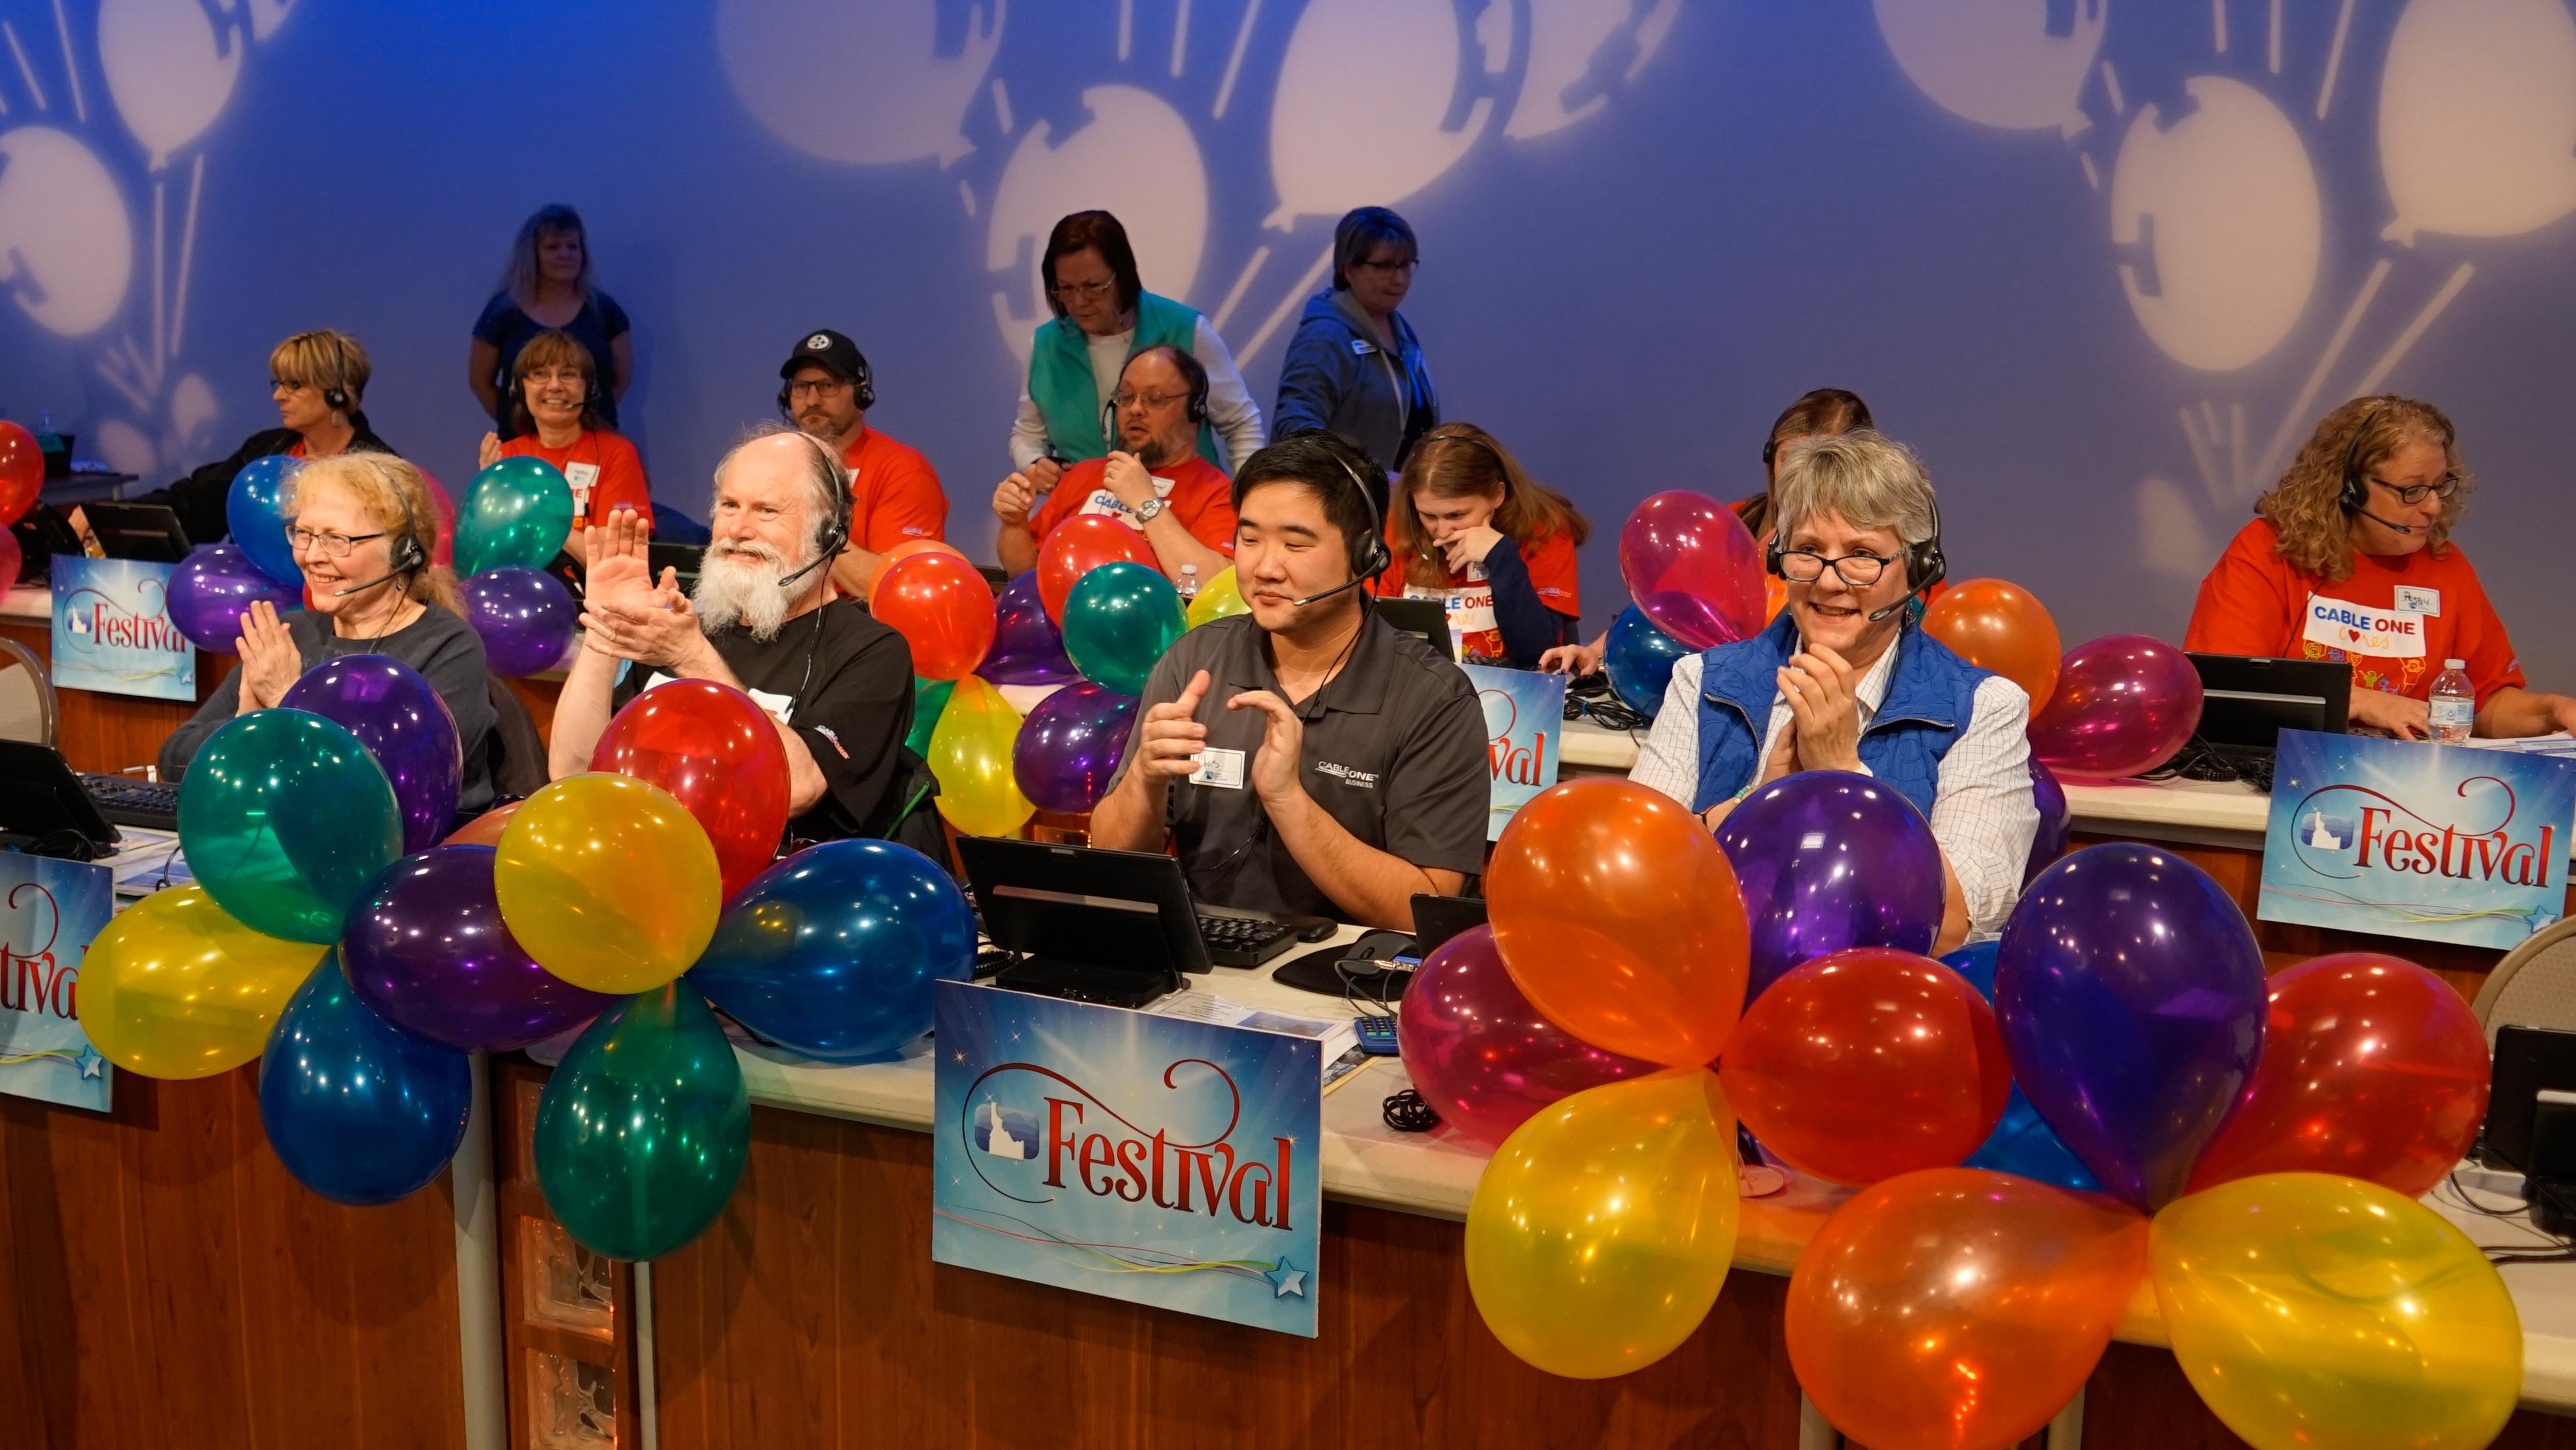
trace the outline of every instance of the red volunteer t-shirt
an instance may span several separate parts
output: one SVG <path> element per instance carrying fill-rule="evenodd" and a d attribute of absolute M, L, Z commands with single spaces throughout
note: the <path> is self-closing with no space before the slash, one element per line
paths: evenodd
<path fill-rule="evenodd" d="M 648 483 L 638 452 L 630 442 L 614 432 L 585 430 L 569 445 L 560 449 L 547 448 L 533 432 L 508 441 L 501 445 L 502 456 L 541 457 L 562 472 L 571 487 L 576 507 L 574 528 L 606 525 L 613 510 L 631 507 L 649 533 L 654 522 Z"/>
<path fill-rule="evenodd" d="M 893 439 L 877 429 L 863 426 L 859 436 L 844 449 L 843 460 L 852 473 L 853 514 L 850 542 L 880 555 L 903 543 L 920 539 L 943 540 L 947 503 L 937 472 L 919 450 Z"/>
<path fill-rule="evenodd" d="M 1182 462 L 1152 471 L 1156 489 L 1172 515 L 1201 543 L 1232 555 L 1237 521 L 1228 475 L 1194 454 Z M 1031 534 L 1042 542 L 1057 525 L 1077 514 L 1099 514 L 1113 517 L 1142 533 L 1134 514 L 1103 485 L 1107 459 L 1095 457 L 1069 466 L 1041 507 L 1030 517 Z"/>
<path fill-rule="evenodd" d="M 1411 555 L 1400 554 L 1374 585 L 1376 594 L 1442 601 L 1459 657 L 1498 661 L 1508 659 L 1494 607 L 1493 587 L 1482 564 L 1471 564 L 1465 572 L 1447 571 L 1440 586 L 1410 582 Z M 1575 618 L 1580 616 L 1576 550 L 1569 537 L 1553 532 L 1519 547 L 1523 564 L 1535 592 L 1548 608 Z M 1390 535 L 1390 551 L 1396 548 Z"/>

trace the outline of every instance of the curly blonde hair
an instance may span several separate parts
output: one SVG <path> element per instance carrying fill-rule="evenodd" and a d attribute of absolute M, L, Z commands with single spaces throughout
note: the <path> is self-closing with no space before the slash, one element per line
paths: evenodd
<path fill-rule="evenodd" d="M 292 476 L 286 490 L 285 506 L 291 518 L 303 490 L 326 484 L 346 490 L 387 535 L 388 552 L 398 549 L 405 534 L 418 539 L 423 560 L 434 557 L 440 538 L 440 516 L 431 501 L 423 474 L 414 464 L 390 454 L 358 451 L 308 460 Z M 461 601 L 450 569 L 426 563 L 413 572 L 408 589 L 412 598 L 434 603 L 454 612 L 461 612 Z"/>
<path fill-rule="evenodd" d="M 2342 505 L 2347 464 L 2365 479 L 2408 442 L 2430 442 L 2442 448 L 2446 471 L 2459 483 L 2430 530 L 2428 548 L 2438 557 L 2465 510 L 2474 482 L 2460 455 L 2453 422 L 2434 404 L 2388 394 L 2353 399 L 2324 416 L 2277 483 L 2255 503 L 2255 513 L 2273 524 L 2278 536 L 2276 553 L 2302 571 L 2334 583 L 2352 574 L 2351 518 Z"/>

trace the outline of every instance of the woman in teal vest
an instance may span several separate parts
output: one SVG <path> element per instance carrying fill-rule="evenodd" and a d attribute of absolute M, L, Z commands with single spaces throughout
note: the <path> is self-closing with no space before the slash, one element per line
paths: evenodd
<path fill-rule="evenodd" d="M 1055 225 L 1039 263 L 1041 288 L 1055 317 L 1036 328 L 1027 378 L 1010 438 L 1012 464 L 1046 492 L 1064 465 L 1104 456 L 1109 449 L 1102 416 L 1128 360 L 1148 347 L 1169 346 L 1185 350 L 1203 366 L 1209 377 L 1207 416 L 1199 432 L 1199 453 L 1227 473 L 1266 443 L 1261 415 L 1224 344 L 1201 314 L 1186 304 L 1145 291 L 1124 226 L 1108 212 L 1095 210 L 1069 214 Z"/>

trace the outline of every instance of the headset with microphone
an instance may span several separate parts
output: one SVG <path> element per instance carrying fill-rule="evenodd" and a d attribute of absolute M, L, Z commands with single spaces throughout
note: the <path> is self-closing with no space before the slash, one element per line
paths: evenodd
<path fill-rule="evenodd" d="M 1941 548 L 1941 524 L 1937 498 L 1930 496 L 1927 489 L 1927 503 L 1931 517 L 1931 534 L 1926 540 L 1906 546 L 1901 558 L 1909 587 L 1908 593 L 1896 601 L 1867 615 L 1866 620 L 1875 623 L 1895 613 L 1940 583 L 1946 576 L 1946 559 Z M 1766 573 L 1786 579 L 1783 564 L 1785 549 L 1780 531 L 1776 530 L 1764 553 Z"/>
<path fill-rule="evenodd" d="M 777 586 L 784 589 L 816 569 L 829 567 L 849 542 L 853 508 L 846 468 L 820 440 L 798 430 L 782 430 L 804 440 L 813 449 L 834 483 L 832 494 L 834 505 L 828 526 L 817 542 L 817 555 L 811 562 L 781 577 Z"/>
<path fill-rule="evenodd" d="M 1393 562 L 1384 537 L 1383 521 L 1375 498 L 1346 454 L 1349 447 L 1329 432 L 1319 430 L 1315 435 L 1320 445 L 1331 454 L 1362 500 L 1367 511 L 1371 527 L 1364 541 L 1346 541 L 1351 545 L 1348 556 L 1353 577 L 1340 585 L 1290 601 L 1298 608 L 1363 585 L 1381 575 Z"/>
<path fill-rule="evenodd" d="M 2389 404 L 2378 400 L 2367 410 L 2355 426 L 2342 461 L 2340 505 L 2344 511 L 2368 519 L 2398 534 L 2410 536 L 2418 532 L 2418 527 L 2390 521 L 2371 512 L 2368 507 L 2367 483 L 2358 467 L 2358 451 L 2371 425 Z"/>
<path fill-rule="evenodd" d="M 333 590 L 334 598 L 344 598 L 375 587 L 396 578 L 415 574 L 427 566 L 429 558 L 420 540 L 416 518 L 407 496 L 394 478 L 379 467 L 378 474 L 391 488 L 402 510 L 403 530 L 401 539 L 389 549 L 388 571 L 368 581 Z"/>
<path fill-rule="evenodd" d="M 849 380 L 853 386 L 853 407 L 864 413 L 875 406 L 877 400 L 873 390 L 872 370 L 864 356 L 853 346 L 850 353 L 855 360 L 855 373 Z M 799 365 L 806 362 L 819 363 L 819 356 L 825 349 L 818 342 L 828 345 L 828 334 L 819 332 L 810 336 L 800 350 L 804 355 L 797 360 Z M 792 423 L 794 419 L 791 402 L 793 383 L 783 380 L 776 398 L 776 406 L 781 415 Z"/>
<path fill-rule="evenodd" d="M 1178 368 L 1190 384 L 1186 411 L 1188 420 L 1194 427 L 1205 422 L 1209 416 L 1208 401 L 1210 384 L 1204 369 Z M 1116 424 L 1117 400 L 1114 395 L 1103 403 L 1101 418 L 1102 433 L 1105 444 L 1113 446 L 1121 442 Z M 1179 357 L 1188 357 L 1187 353 L 1173 347 L 1170 352 Z"/>

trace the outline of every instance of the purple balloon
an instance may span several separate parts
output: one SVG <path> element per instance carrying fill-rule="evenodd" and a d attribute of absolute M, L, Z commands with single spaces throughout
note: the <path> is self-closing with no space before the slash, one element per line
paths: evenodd
<path fill-rule="evenodd" d="M 488 667 L 496 676 L 517 677 L 543 672 L 560 664 L 572 643 L 580 610 L 562 582 L 538 569 L 507 565 L 472 576 L 460 584 L 464 616 L 484 641 Z"/>
<path fill-rule="evenodd" d="M 1873 778 L 1836 770 L 1796 773 L 1755 791 L 1728 814 L 1716 835 L 1737 875 L 1750 927 L 1748 1003 L 1782 975 L 1816 957 L 1852 947 L 1886 947 L 1928 956 L 1943 914 L 1943 877 L 1940 851 L 1922 814 L 1900 793 Z"/>
<path fill-rule="evenodd" d="M 1997 958 L 1995 1006 L 2014 1077 L 2043 1119 L 2108 1192 L 2151 1214 L 2182 1192 L 2196 1157 L 2218 1129 L 2255 1068 L 2261 1044 L 2267 996 L 2261 952 L 2241 909 L 2212 878 L 2176 854 L 2139 843 L 2112 843 L 2087 848 L 2055 864 L 2027 889 L 2005 926 Z"/>
<path fill-rule="evenodd" d="M 1125 752 L 1140 701 L 1137 697 L 1118 694 L 1087 680 L 1053 692 L 1026 715 L 1013 748 L 1013 771 L 1022 792 L 1041 809 L 1061 813 L 1088 813 L 1109 789 Z"/>
<path fill-rule="evenodd" d="M 1078 680 L 1081 676 L 1067 654 L 1059 627 L 1047 617 L 1040 601 L 1034 569 L 1013 579 L 997 598 L 997 628 L 991 648 L 976 672 L 991 683 L 1021 685 L 1057 684 Z"/>
<path fill-rule="evenodd" d="M 277 582 L 258 569 L 236 544 L 221 543 L 196 548 L 175 570 L 166 589 L 166 610 L 173 624 L 198 648 L 217 653 L 232 653 L 239 641 L 241 620 L 254 602 L 266 599 L 282 612 L 302 607 L 298 589 Z"/>
<path fill-rule="evenodd" d="M 521 950 L 504 925 L 493 886 L 494 847 L 448 844 L 405 858 L 379 874 L 351 911 L 340 949 L 341 963 L 360 1000 L 387 1020 L 420 1036 L 459 1050 L 493 1052 L 517 1049 L 550 1037 L 592 1018 L 617 999 L 572 985 L 544 970 Z"/>
<path fill-rule="evenodd" d="M 403 852 L 419 852 L 439 842 L 451 828 L 461 790 L 463 766 L 460 735 L 447 703 L 425 679 L 407 665 L 378 654 L 333 657 L 311 667 L 281 698 L 280 705 L 325 717 L 349 729 L 373 755 L 391 784 L 403 823 Z"/>
<path fill-rule="evenodd" d="M 2062 785 L 2046 765 L 2033 756 L 2029 764 L 2039 819 L 2023 882 L 2026 886 L 2065 852 L 2072 833 L 2071 808 Z"/>

